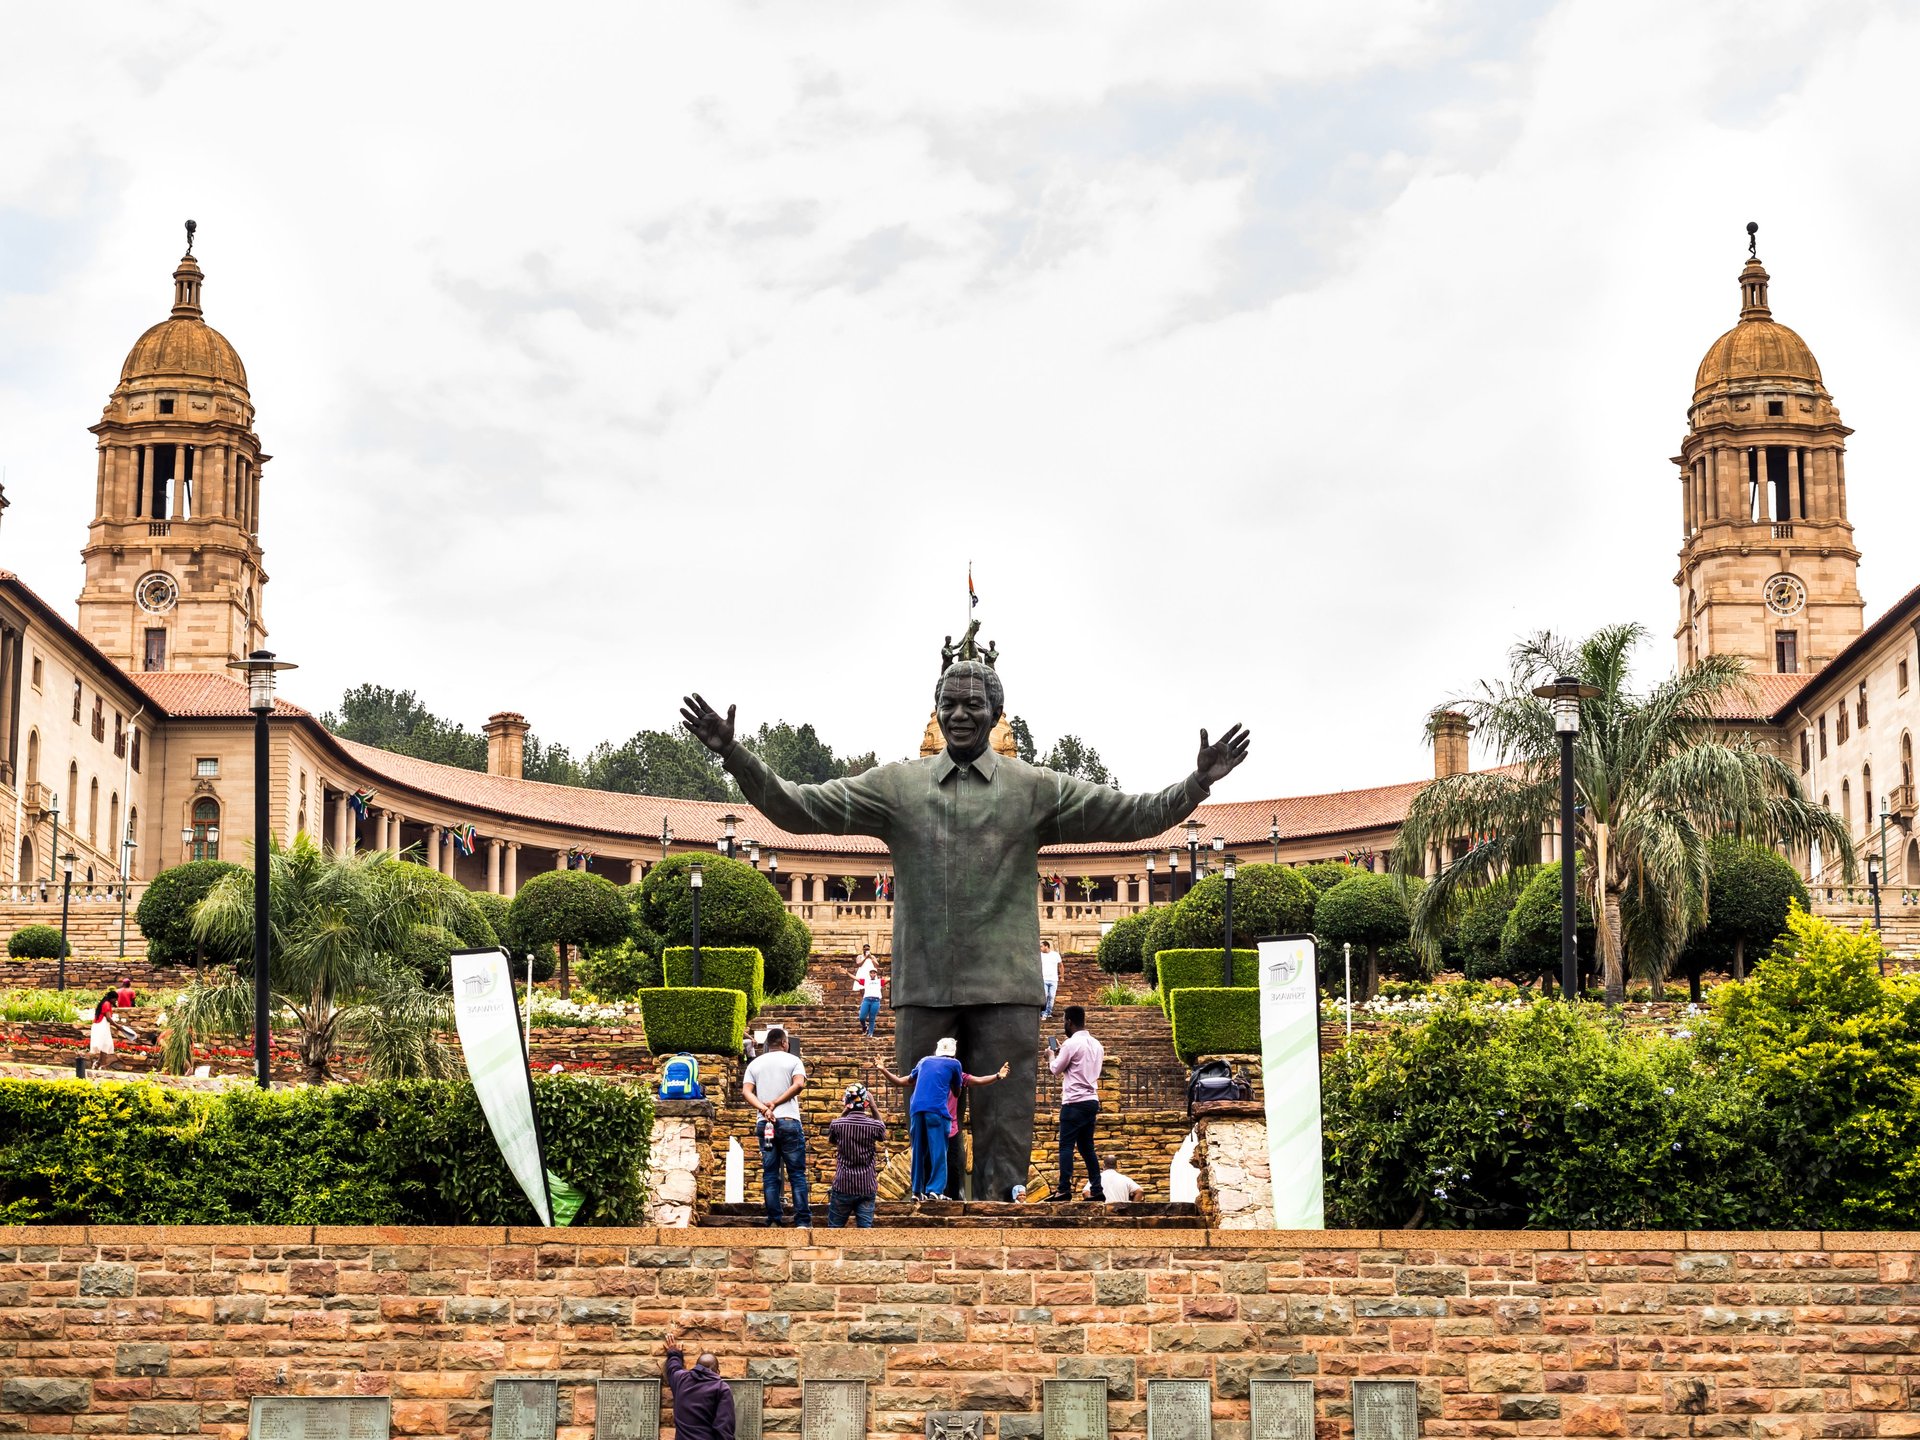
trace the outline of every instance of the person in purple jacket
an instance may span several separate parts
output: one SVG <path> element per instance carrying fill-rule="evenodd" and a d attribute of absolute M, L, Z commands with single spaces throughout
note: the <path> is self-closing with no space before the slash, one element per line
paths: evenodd
<path fill-rule="evenodd" d="M 670 1328 L 666 1337 L 665 1379 L 670 1392 L 676 1440 L 735 1440 L 735 1414 L 730 1386 L 717 1372 L 717 1357 L 709 1351 L 698 1355 L 693 1367 L 687 1368 L 676 1331 Z"/>

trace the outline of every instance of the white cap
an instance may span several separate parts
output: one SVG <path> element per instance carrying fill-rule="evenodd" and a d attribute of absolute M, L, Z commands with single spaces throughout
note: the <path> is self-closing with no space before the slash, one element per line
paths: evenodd
<path fill-rule="evenodd" d="M 957 1040 L 952 1037 L 943 1037 L 937 1041 L 935 1053 L 939 1056 L 950 1057 L 957 1057 Z"/>

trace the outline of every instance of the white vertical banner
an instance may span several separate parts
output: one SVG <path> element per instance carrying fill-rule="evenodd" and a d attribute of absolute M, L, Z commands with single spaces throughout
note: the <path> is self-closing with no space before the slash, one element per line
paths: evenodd
<path fill-rule="evenodd" d="M 506 952 L 497 948 L 452 953 L 451 966 L 456 1024 L 471 1081 L 503 1158 L 526 1194 L 543 1226 L 554 1223 L 534 1106 L 532 1084 Z"/>
<path fill-rule="evenodd" d="M 1311 935 L 1259 939 L 1256 943 L 1259 959 L 1262 1078 L 1275 1227 L 1281 1229 L 1324 1229 L 1323 1145 L 1316 945 Z"/>

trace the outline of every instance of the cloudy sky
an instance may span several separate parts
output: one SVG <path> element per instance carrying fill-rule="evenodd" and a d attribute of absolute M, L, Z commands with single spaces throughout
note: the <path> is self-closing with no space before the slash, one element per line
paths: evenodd
<path fill-rule="evenodd" d="M 1670 665 L 1680 495 L 1673 471 L 1695 364 L 1735 315 L 1746 220 L 1758 219 L 1778 317 L 1808 336 L 1855 436 L 1848 469 L 1870 615 L 1920 579 L 1909 549 L 1920 507 L 1902 422 L 1920 385 L 1912 88 L 1920 15 L 1906 6 L 1587 0 L 1538 5 L 1402 0 L 1246 3 L 695 5 L 47 5 L 12 17 L 0 71 L 0 459 L 10 500 L 0 559 L 70 614 L 93 489 L 92 424 L 134 337 L 166 313 L 184 216 L 199 220 L 207 315 L 245 357 L 266 448 L 267 617 L 295 700 L 321 709 L 362 679 L 409 687 L 470 725 L 506 706 L 576 748 L 667 721 L 688 686 L 757 720 L 810 718 L 837 748 L 907 754 L 923 728 L 941 636 L 962 626 L 970 559 L 1014 709 L 1042 738 L 1077 731 L 1140 788 L 1184 772 L 1199 725 L 1251 724 L 1256 748 L 1222 799 L 1352 787 L 1425 774 L 1422 713 L 1501 664 L 1517 633 L 1638 618 L 1653 629 L 1648 671 Z"/>

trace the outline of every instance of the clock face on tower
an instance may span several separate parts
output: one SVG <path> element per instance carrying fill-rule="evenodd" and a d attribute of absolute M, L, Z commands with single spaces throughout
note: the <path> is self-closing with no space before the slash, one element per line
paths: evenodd
<path fill-rule="evenodd" d="M 142 610 L 156 615 L 165 613 L 173 608 L 178 598 L 178 587 L 173 577 L 163 572 L 151 572 L 138 582 L 135 592 L 137 602 Z"/>
<path fill-rule="evenodd" d="M 1781 573 L 1774 576 L 1766 584 L 1764 594 L 1768 609 L 1777 616 L 1787 617 L 1800 613 L 1806 602 L 1806 590 L 1801 580 L 1790 574 Z"/>

